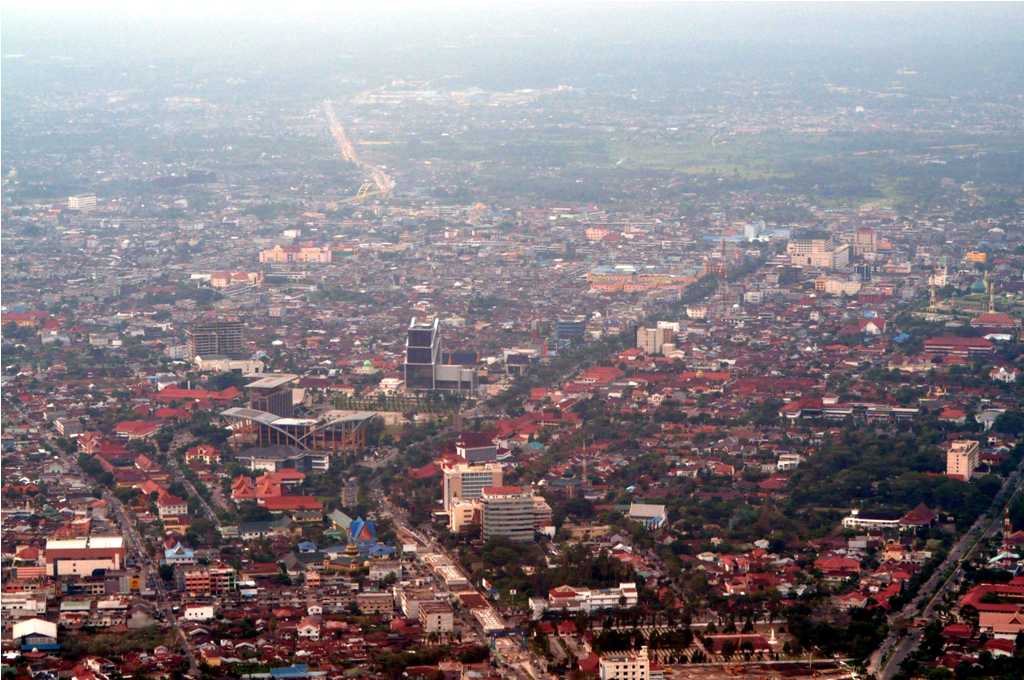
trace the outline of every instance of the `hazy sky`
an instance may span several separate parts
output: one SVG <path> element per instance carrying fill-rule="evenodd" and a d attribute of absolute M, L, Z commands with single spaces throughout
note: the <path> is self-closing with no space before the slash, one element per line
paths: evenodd
<path fill-rule="evenodd" d="M 4 3 L 2 27 L 3 55 L 26 55 L 26 63 L 52 59 L 79 60 L 121 69 L 174 62 L 183 68 L 230 71 L 243 75 L 260 67 L 266 72 L 311 79 L 342 71 L 371 78 L 460 76 L 463 83 L 523 88 L 563 82 L 585 84 L 592 73 L 614 73 L 621 84 L 636 76 L 648 78 L 648 85 L 677 74 L 684 63 L 743 71 L 773 68 L 780 74 L 795 66 L 832 68 L 832 73 L 869 69 L 884 75 L 902 67 L 923 68 L 934 77 L 956 76 L 948 85 L 951 93 L 984 77 L 990 82 L 1020 83 L 1024 77 L 1024 3 L 699 3 L 610 1 L 504 2 L 439 0 L 333 2 L 310 0 L 271 2 L 224 0 L 56 2 L 18 0 Z M 34 75 L 10 71 L 15 88 Z"/>
<path fill-rule="evenodd" d="M 843 42 L 871 46 L 926 40 L 979 42 L 985 40 L 1020 41 L 1024 31 L 1024 3 L 767 3 L 698 3 L 583 0 L 536 2 L 507 2 L 436 0 L 412 2 L 295 0 L 291 1 L 227 0 L 156 2 L 121 0 L 78 1 L 16 0 L 4 3 L 4 38 L 18 43 L 43 27 L 58 33 L 86 25 L 98 27 L 96 37 L 132 26 L 175 28 L 213 23 L 232 26 L 313 24 L 317 28 L 347 32 L 373 31 L 382 39 L 391 34 L 411 32 L 446 40 L 469 32 L 533 31 L 603 35 L 631 39 L 669 35 L 685 39 L 815 43 Z"/>

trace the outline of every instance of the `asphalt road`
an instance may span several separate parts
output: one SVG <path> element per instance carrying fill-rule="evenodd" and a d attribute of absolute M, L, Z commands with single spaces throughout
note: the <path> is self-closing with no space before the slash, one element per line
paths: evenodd
<path fill-rule="evenodd" d="M 171 606 L 169 596 L 164 587 L 157 564 L 147 550 L 133 518 L 120 500 L 107 489 L 103 489 L 103 498 L 107 503 L 120 529 L 128 553 L 139 563 L 143 588 L 153 583 L 156 596 L 155 605 L 180 641 L 189 664 L 189 676 L 200 677 L 200 668 L 190 641 L 180 626 Z M 76 458 L 72 455 L 63 454 L 64 460 L 77 469 L 84 479 L 89 478 L 78 465 Z"/>
<path fill-rule="evenodd" d="M 962 563 L 971 556 L 975 547 L 982 544 L 1001 530 L 1004 510 L 1018 490 L 1024 461 L 1006 480 L 994 499 L 988 514 L 980 517 L 956 543 L 943 562 L 919 590 L 917 595 L 896 615 L 890 615 L 890 622 L 900 618 L 921 617 L 929 620 L 934 614 L 935 605 L 958 583 L 962 574 Z M 867 672 L 883 680 L 890 680 L 899 670 L 901 664 L 919 646 L 923 633 L 918 629 L 911 629 L 902 639 L 894 628 L 872 656 Z M 939 581 L 947 571 L 951 572 L 939 586 Z M 922 603 L 927 596 L 927 600 L 922 609 Z"/>
<path fill-rule="evenodd" d="M 395 526 L 396 533 L 414 538 L 416 542 L 433 552 L 443 555 L 449 559 L 452 564 L 461 565 L 457 558 L 452 555 L 429 534 L 412 528 L 404 511 L 392 503 L 380 492 L 378 498 L 382 516 L 390 518 Z M 548 677 L 545 661 L 535 655 L 532 651 L 526 650 L 506 664 L 502 664 L 502 668 L 505 672 L 510 673 L 521 680 L 532 680 Z M 486 639 L 486 633 L 482 631 L 482 639 Z M 494 614 L 500 615 L 495 609 Z"/>

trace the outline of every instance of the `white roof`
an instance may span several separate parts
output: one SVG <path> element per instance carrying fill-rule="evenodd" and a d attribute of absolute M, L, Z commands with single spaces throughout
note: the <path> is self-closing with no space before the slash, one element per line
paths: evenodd
<path fill-rule="evenodd" d="M 265 374 L 264 376 L 245 385 L 246 388 L 265 389 L 273 389 L 287 384 L 298 379 L 299 376 L 294 374 Z"/>
<path fill-rule="evenodd" d="M 282 417 L 273 422 L 273 426 L 289 426 L 312 425 L 316 424 L 317 420 L 306 418 L 302 418 Z"/>
<path fill-rule="evenodd" d="M 503 630 L 505 626 L 501 619 L 491 608 L 486 609 L 475 609 L 471 610 L 473 615 L 481 625 L 485 632 L 489 632 Z"/>
<path fill-rule="evenodd" d="M 120 536 L 90 536 L 85 538 L 65 539 L 47 539 L 46 546 L 46 550 L 85 549 L 89 548 L 96 549 L 119 549 L 123 547 L 123 538 Z"/>
<path fill-rule="evenodd" d="M 666 515 L 665 505 L 655 504 L 632 503 L 630 506 L 629 515 L 633 517 L 661 517 Z"/>
<path fill-rule="evenodd" d="M 41 635 L 57 639 L 57 625 L 56 623 L 37 618 L 31 618 L 14 624 L 12 634 L 14 639 L 21 638 L 30 635 Z"/>

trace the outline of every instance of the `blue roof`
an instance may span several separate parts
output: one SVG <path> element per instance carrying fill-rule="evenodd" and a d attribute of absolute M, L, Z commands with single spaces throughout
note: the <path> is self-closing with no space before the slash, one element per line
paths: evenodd
<path fill-rule="evenodd" d="M 373 557 L 386 557 L 392 555 L 396 552 L 396 548 L 379 543 L 374 543 L 369 547 L 368 554 Z"/>
<path fill-rule="evenodd" d="M 57 651 L 61 648 L 59 643 L 27 643 L 22 645 L 21 649 L 25 652 L 30 652 L 34 650 L 41 651 Z"/>
<path fill-rule="evenodd" d="M 195 555 L 193 549 L 178 544 L 171 548 L 164 548 L 165 557 L 173 557 L 178 556 L 191 557 Z"/>
<path fill-rule="evenodd" d="M 349 535 L 351 540 L 358 543 L 371 543 L 376 542 L 377 535 L 375 526 L 373 522 L 360 517 L 352 521 L 349 527 Z"/>
<path fill-rule="evenodd" d="M 300 678 L 309 676 L 309 668 L 307 664 L 293 664 L 292 666 L 276 668 L 270 670 L 271 676 L 275 678 Z"/>

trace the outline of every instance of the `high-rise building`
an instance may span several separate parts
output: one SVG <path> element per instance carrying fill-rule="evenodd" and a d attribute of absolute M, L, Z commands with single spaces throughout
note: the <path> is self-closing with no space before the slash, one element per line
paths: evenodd
<path fill-rule="evenodd" d="M 359 492 L 359 483 L 357 477 L 350 477 L 345 483 L 342 488 L 340 501 L 343 508 L 353 508 L 358 504 Z"/>
<path fill-rule="evenodd" d="M 443 501 L 445 510 L 449 512 L 455 499 L 472 500 L 480 498 L 485 487 L 500 487 L 503 482 L 503 474 L 501 465 L 497 463 L 489 463 L 476 465 L 472 464 L 460 463 L 444 468 L 443 487 Z"/>
<path fill-rule="evenodd" d="M 436 390 L 459 391 L 471 391 L 477 388 L 477 377 L 475 368 L 457 364 L 446 364 L 442 362 L 440 325 L 437 317 L 430 321 L 419 321 L 414 317 L 411 321 L 407 333 L 406 356 L 403 368 L 406 389 L 414 391 L 431 391 Z"/>
<path fill-rule="evenodd" d="M 587 316 L 578 316 L 572 318 L 558 319 L 555 324 L 555 344 L 557 349 L 564 349 L 582 343 L 585 339 Z"/>
<path fill-rule="evenodd" d="M 969 481 L 978 465 L 979 459 L 980 446 L 978 442 L 973 440 L 956 440 L 951 443 L 947 453 L 947 476 L 956 478 L 965 481 Z"/>
<path fill-rule="evenodd" d="M 72 210 L 87 211 L 94 209 L 97 205 L 97 199 L 95 194 L 87 193 L 69 196 L 67 200 L 67 207 Z"/>
<path fill-rule="evenodd" d="M 435 386 L 435 367 L 440 361 L 440 334 L 439 321 L 436 317 L 430 322 L 420 322 L 414 317 L 411 321 L 408 329 L 406 345 L 406 356 L 404 368 L 406 388 L 413 390 L 433 390 Z"/>
<path fill-rule="evenodd" d="M 465 527 L 480 525 L 480 518 L 481 506 L 479 500 L 462 500 L 456 497 L 448 510 L 449 520 L 449 531 L 456 534 L 461 532 Z"/>
<path fill-rule="evenodd" d="M 855 255 L 859 256 L 876 252 L 878 248 L 878 240 L 876 231 L 869 227 L 859 227 L 854 234 L 853 246 Z"/>
<path fill-rule="evenodd" d="M 498 447 L 494 442 L 494 436 L 477 432 L 467 431 L 461 432 L 455 443 L 456 455 L 468 463 L 481 463 L 492 462 L 496 460 Z"/>
<path fill-rule="evenodd" d="M 757 221 L 744 224 L 744 238 L 748 241 L 754 241 L 760 239 L 766 230 L 766 224 L 762 219 Z"/>
<path fill-rule="evenodd" d="M 650 680 L 650 661 L 647 647 L 643 646 L 637 651 L 614 652 L 602 654 L 599 660 L 599 680 Z"/>
<path fill-rule="evenodd" d="M 672 341 L 674 334 L 670 328 L 659 327 L 653 328 L 646 328 L 642 327 L 637 329 L 637 335 L 636 344 L 637 348 L 642 349 L 647 355 L 657 355 L 662 353 L 662 346 Z"/>
<path fill-rule="evenodd" d="M 851 247 L 847 244 L 835 245 L 830 234 L 821 231 L 809 230 L 793 235 L 787 245 L 787 253 L 793 266 L 804 266 L 825 269 L 836 269 L 846 267 L 849 263 Z"/>
<path fill-rule="evenodd" d="M 197 320 L 187 330 L 187 341 L 190 356 L 193 360 L 196 356 L 208 357 L 212 355 L 225 356 L 231 358 L 242 358 L 243 354 L 242 343 L 242 333 L 243 325 L 240 320 L 219 319 L 221 320 Z"/>
<path fill-rule="evenodd" d="M 294 413 L 294 408 L 292 392 L 293 384 L 297 382 L 299 376 L 292 374 L 269 373 L 244 386 L 249 396 L 249 405 L 252 409 L 269 413 L 285 418 L 291 417 Z"/>
<path fill-rule="evenodd" d="M 519 542 L 526 542 L 534 540 L 535 515 L 534 498 L 532 493 L 517 486 L 494 486 L 483 489 L 480 499 L 481 511 L 482 536 L 485 541 L 493 538 L 500 537 Z"/>

